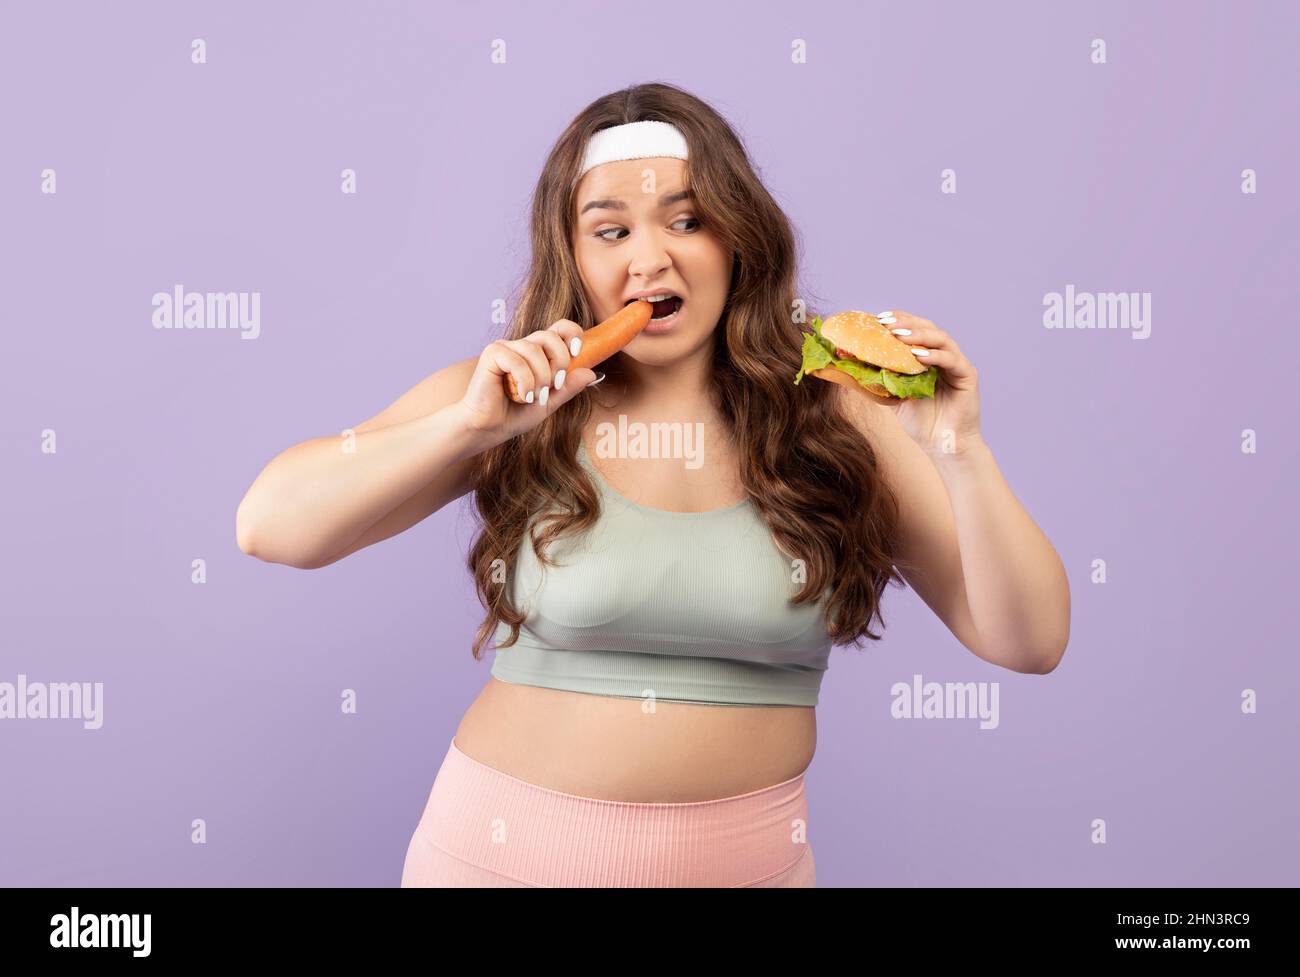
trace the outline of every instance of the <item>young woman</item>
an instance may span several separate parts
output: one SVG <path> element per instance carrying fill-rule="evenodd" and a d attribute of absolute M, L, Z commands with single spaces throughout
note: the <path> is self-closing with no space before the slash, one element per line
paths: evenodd
<path fill-rule="evenodd" d="M 1007 487 L 979 430 L 975 370 L 946 331 L 904 311 L 882 316 L 940 375 L 934 398 L 889 405 L 835 383 L 794 382 L 808 310 L 797 296 L 794 234 L 728 124 L 704 102 L 673 86 L 649 83 L 601 97 L 576 118 L 553 147 L 535 192 L 532 216 L 533 263 L 508 337 L 430 376 L 355 430 L 355 453 L 342 454 L 334 438 L 314 438 L 281 454 L 257 477 L 237 512 L 239 546 L 261 560 L 318 568 L 401 532 L 472 490 L 482 526 L 467 561 L 487 612 L 471 648 L 475 657 L 495 637 L 492 677 L 459 723 L 407 850 L 403 886 L 814 886 L 803 779 L 816 745 L 815 704 L 831 646 L 869 638 L 887 582 L 910 583 L 963 645 L 983 659 L 1019 672 L 1051 672 L 1065 651 L 1069 622 L 1069 589 L 1059 557 Z M 671 292 L 656 321 L 598 369 L 570 368 L 583 330 L 640 297 Z M 701 435 L 688 457 L 634 457 L 612 445 L 611 432 L 658 424 Z M 516 405 L 504 391 L 508 376 L 532 401 Z"/>

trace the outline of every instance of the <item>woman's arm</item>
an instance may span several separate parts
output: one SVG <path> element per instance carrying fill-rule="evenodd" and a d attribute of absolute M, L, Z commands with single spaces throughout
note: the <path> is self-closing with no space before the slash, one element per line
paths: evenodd
<path fill-rule="evenodd" d="M 949 454 L 925 452 L 902 428 L 893 410 L 875 405 L 855 390 L 837 386 L 848 413 L 876 450 L 882 474 L 898 496 L 900 507 L 900 559 L 916 566 L 915 572 L 899 571 L 963 645 L 984 660 L 1019 672 L 1044 674 L 1053 670 L 1064 655 L 1069 636 L 1070 596 L 1065 570 L 1055 549 L 1014 496 L 983 439 L 963 443 L 961 450 Z"/>
<path fill-rule="evenodd" d="M 461 399 L 477 362 L 477 356 L 449 366 L 424 379 L 380 413 L 353 428 L 352 435 L 314 438 L 289 448 L 272 460 L 258 475 L 239 506 L 236 518 L 236 538 L 241 551 L 265 561 L 309 569 L 326 566 L 357 550 L 402 532 L 469 491 L 473 457 L 492 443 L 470 426 Z"/>
<path fill-rule="evenodd" d="M 236 539 L 242 551 L 263 560 L 308 569 L 326 566 L 361 548 L 398 534 L 472 489 L 473 457 L 537 426 L 596 379 L 595 371 L 582 365 L 570 368 L 582 345 L 583 329 L 572 320 L 559 320 L 518 340 L 494 340 L 479 356 L 448 366 L 423 380 L 379 414 L 339 436 L 315 438 L 283 451 L 264 468 L 242 500 L 236 515 Z M 515 404 L 506 392 L 507 377 L 528 400 Z"/>

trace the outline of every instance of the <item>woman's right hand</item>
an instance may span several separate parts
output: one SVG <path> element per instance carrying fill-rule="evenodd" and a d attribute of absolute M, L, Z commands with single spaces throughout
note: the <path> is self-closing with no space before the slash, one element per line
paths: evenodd
<path fill-rule="evenodd" d="M 587 388 L 598 377 L 592 369 L 581 367 L 570 371 L 570 362 L 580 349 L 583 330 L 577 323 L 562 318 L 544 330 L 538 330 L 519 340 L 495 340 L 483 350 L 460 403 L 470 426 L 497 444 L 532 429 L 562 405 Z M 506 376 L 513 377 L 520 394 L 526 397 L 532 392 L 532 403 L 517 404 L 508 396 Z"/>

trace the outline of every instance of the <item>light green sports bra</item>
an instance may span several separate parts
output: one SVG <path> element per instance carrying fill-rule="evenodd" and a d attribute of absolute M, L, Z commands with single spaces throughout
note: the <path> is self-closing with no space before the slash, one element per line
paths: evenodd
<path fill-rule="evenodd" d="M 789 600 L 802 586 L 794 581 L 794 561 L 779 550 L 763 518 L 750 500 L 697 514 L 644 507 L 615 492 L 592 463 L 581 441 L 577 456 L 601 489 L 601 517 L 586 535 L 560 537 L 547 552 L 561 566 L 541 567 L 526 532 L 510 575 L 511 599 L 527 616 L 514 646 L 497 648 L 490 674 L 505 682 L 609 696 L 724 705 L 816 705 L 831 646 L 824 622 L 824 602 L 795 606 Z M 509 638 L 510 627 L 500 623 L 494 636 L 498 645 Z"/>

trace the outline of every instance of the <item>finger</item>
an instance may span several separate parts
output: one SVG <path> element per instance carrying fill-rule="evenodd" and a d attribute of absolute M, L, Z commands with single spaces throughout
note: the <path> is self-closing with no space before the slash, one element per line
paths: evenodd
<path fill-rule="evenodd" d="M 528 362 L 532 375 L 530 386 L 535 387 L 537 396 L 534 403 L 545 404 L 550 391 L 553 375 L 545 349 L 536 342 L 522 339 L 507 341 L 507 345 L 521 356 Z"/>
<path fill-rule="evenodd" d="M 534 403 L 537 396 L 534 374 L 531 364 L 518 352 L 510 347 L 507 341 L 499 340 L 487 346 L 483 354 L 486 363 L 492 373 L 502 378 L 509 376 L 524 403 Z"/>
<path fill-rule="evenodd" d="M 935 324 L 931 321 L 902 310 L 886 310 L 876 314 L 878 321 L 892 329 L 900 327 L 911 329 L 927 327 L 934 327 Z"/>
<path fill-rule="evenodd" d="M 961 350 L 949 333 L 935 326 L 927 320 L 910 317 L 906 320 L 901 320 L 896 326 L 889 326 L 891 333 L 908 344 L 949 350 L 961 354 Z"/>
<path fill-rule="evenodd" d="M 587 367 L 578 367 L 570 370 L 567 374 L 562 388 L 553 390 L 550 394 L 545 409 L 549 412 L 557 408 L 586 390 L 591 382 L 597 378 L 596 372 Z"/>
<path fill-rule="evenodd" d="M 563 338 L 571 358 L 577 357 L 582 347 L 585 330 L 577 323 L 571 320 L 561 319 L 548 328 Z"/>
<path fill-rule="evenodd" d="M 875 314 L 876 318 L 882 322 L 892 318 L 900 322 L 907 320 L 914 323 L 925 325 L 934 325 L 930 321 L 906 311 L 894 309 L 882 311 Z"/>
<path fill-rule="evenodd" d="M 525 337 L 525 341 L 530 342 L 543 347 L 548 358 L 550 374 L 549 382 L 553 390 L 558 390 L 563 386 L 565 375 L 571 359 L 566 339 L 558 333 L 549 329 L 535 332 Z"/>
<path fill-rule="evenodd" d="M 975 378 L 975 371 L 973 365 L 966 357 L 954 349 L 938 347 L 927 347 L 915 346 L 910 349 L 918 361 L 925 365 L 932 365 L 941 369 L 946 380 L 955 385 L 959 382 L 964 385 L 966 381 L 973 382 Z"/>
<path fill-rule="evenodd" d="M 929 323 L 902 310 L 885 310 L 875 314 L 878 321 L 896 335 L 910 342 L 915 338 L 915 332 Z"/>
<path fill-rule="evenodd" d="M 576 357 L 575 344 L 577 349 L 581 348 L 582 337 L 585 331 L 579 324 L 571 320 L 561 319 L 550 325 L 549 330 L 561 335 L 569 346 L 571 355 Z M 571 343 L 574 338 L 579 339 L 577 344 Z"/>

